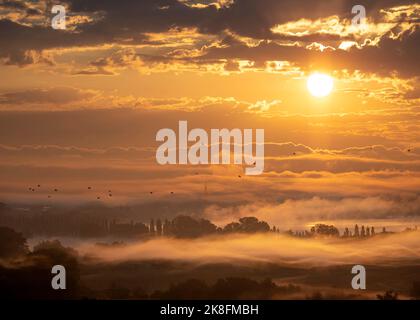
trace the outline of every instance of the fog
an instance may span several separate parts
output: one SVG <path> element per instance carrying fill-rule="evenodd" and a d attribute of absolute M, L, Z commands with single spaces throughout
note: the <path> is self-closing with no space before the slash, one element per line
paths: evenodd
<path fill-rule="evenodd" d="M 270 234 L 240 235 L 209 237 L 192 240 L 184 240 L 168 238 L 161 238 L 143 242 L 137 242 L 111 247 L 103 248 L 92 242 L 73 243 L 81 255 L 97 261 L 112 262 L 151 260 L 173 260 L 200 263 L 214 263 L 231 262 L 238 263 L 267 262 L 298 267 L 307 267 L 349 264 L 359 264 L 403 265 L 420 259 L 420 249 L 418 245 L 420 238 L 420 232 L 412 231 L 395 234 L 380 234 L 373 238 L 357 240 L 296 238 L 283 235 Z"/>

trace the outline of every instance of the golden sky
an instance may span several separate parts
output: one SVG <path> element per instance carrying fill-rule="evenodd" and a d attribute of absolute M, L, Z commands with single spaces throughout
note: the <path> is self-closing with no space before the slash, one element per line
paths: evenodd
<path fill-rule="evenodd" d="M 94 184 L 99 192 L 113 188 L 115 196 L 109 203 L 164 201 L 184 203 L 186 210 L 196 213 L 191 201 L 205 201 L 209 204 L 201 213 L 215 220 L 234 215 L 236 210 L 243 210 L 248 214 L 259 214 L 269 221 L 291 218 L 292 214 L 278 214 L 294 211 L 300 220 L 405 217 L 420 215 L 420 102 L 419 75 L 420 5 L 414 1 L 383 0 L 357 2 L 366 7 L 367 17 L 365 28 L 351 26 L 353 1 L 277 0 L 178 0 L 105 1 L 101 0 L 25 1 L 10 0 L 0 3 L 0 201 L 37 201 L 44 203 L 52 188 L 59 187 L 61 192 L 47 203 L 90 200 L 97 196 L 88 192 L 85 186 Z M 265 173 L 257 177 L 237 177 L 244 170 L 237 166 L 158 166 L 155 159 L 155 133 L 162 128 L 176 128 L 179 120 L 188 120 L 190 128 L 265 128 Z M 334 90 L 325 98 L 314 98 L 306 88 L 307 77 L 314 72 L 322 72 L 334 78 Z M 67 30 L 51 29 L 51 4 L 63 4 L 67 9 Z M 27 191 L 28 187 L 40 183 L 44 187 L 34 194 Z"/>

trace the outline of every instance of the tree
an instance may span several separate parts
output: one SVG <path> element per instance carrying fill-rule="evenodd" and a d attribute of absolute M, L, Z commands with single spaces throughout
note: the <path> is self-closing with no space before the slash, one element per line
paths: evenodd
<path fill-rule="evenodd" d="M 160 219 L 157 219 L 156 224 L 156 232 L 158 236 L 161 236 L 162 234 L 162 223 Z"/>
<path fill-rule="evenodd" d="M 17 232 L 10 228 L 6 227 L 0 227 L 0 258 L 10 258 L 14 257 L 28 253 L 28 247 L 25 239 L 22 234 Z"/>
<path fill-rule="evenodd" d="M 44 241 L 34 247 L 33 251 L 26 254 L 16 263 L 11 266 L 0 265 L 0 299 L 73 299 L 80 298 L 79 275 L 79 268 L 75 250 L 63 247 L 59 241 Z M 66 290 L 53 290 L 51 286 L 52 274 L 52 266 L 59 265 L 66 267 Z"/>
<path fill-rule="evenodd" d="M 359 235 L 359 228 L 357 224 L 356 223 L 354 231 L 354 235 L 355 237 L 359 237 L 360 233 Z"/>
<path fill-rule="evenodd" d="M 217 227 L 208 220 L 204 219 L 195 219 L 189 216 L 180 215 L 173 219 L 171 225 L 170 230 L 170 234 L 176 237 L 187 238 L 193 238 L 212 234 L 216 233 Z"/>
<path fill-rule="evenodd" d="M 257 218 L 253 217 L 244 217 L 239 219 L 239 222 L 233 222 L 225 226 L 223 230 L 226 233 L 249 233 L 268 232 L 270 231 L 270 227 L 267 223 L 263 221 L 259 221 Z"/>
<path fill-rule="evenodd" d="M 230 233 L 239 232 L 240 227 L 240 223 L 236 222 L 232 222 L 228 224 L 223 228 L 223 232 Z"/>
<path fill-rule="evenodd" d="M 70 247 L 64 247 L 58 240 L 54 240 L 43 241 L 33 247 L 33 251 L 30 255 L 30 258 L 39 262 L 37 266 L 51 274 L 51 267 L 54 265 L 63 265 L 66 269 L 66 280 L 67 288 L 61 292 L 55 291 L 63 297 L 77 297 L 79 291 L 80 275 L 80 271 L 77 251 Z"/>
<path fill-rule="evenodd" d="M 54 252 L 54 251 L 58 254 L 63 255 L 67 255 L 76 257 L 77 255 L 77 251 L 70 247 L 64 247 L 59 240 L 47 240 L 39 242 L 37 245 L 34 246 L 33 251 L 34 254 L 38 254 L 48 252 Z"/>
<path fill-rule="evenodd" d="M 317 224 L 313 227 L 315 228 L 315 233 L 319 235 L 335 236 L 339 236 L 339 231 L 336 227 L 332 225 L 321 224 Z"/>
<path fill-rule="evenodd" d="M 350 232 L 348 228 L 347 227 L 345 228 L 344 237 L 349 237 L 350 236 Z"/>

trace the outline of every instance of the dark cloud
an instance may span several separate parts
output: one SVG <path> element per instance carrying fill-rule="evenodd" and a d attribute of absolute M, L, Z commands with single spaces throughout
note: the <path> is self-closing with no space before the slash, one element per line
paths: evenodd
<path fill-rule="evenodd" d="M 0 104 L 14 105 L 27 104 L 65 104 L 73 102 L 82 100 L 90 97 L 94 94 L 91 92 L 68 87 L 55 87 L 57 88 L 45 89 L 33 89 L 20 91 L 1 93 L 0 96 Z"/>
<path fill-rule="evenodd" d="M 32 50 L 39 52 L 46 49 L 73 46 L 78 46 L 98 44 L 103 43 L 105 39 L 103 36 L 93 37 L 90 38 L 83 34 L 77 34 L 64 33 L 50 28 L 46 28 L 39 26 L 28 27 L 9 20 L 0 20 L 0 57 L 4 59 L 7 64 L 25 65 L 37 62 L 33 59 L 30 59 L 30 55 L 27 54 Z"/>
<path fill-rule="evenodd" d="M 94 1 L 70 0 L 68 2 L 71 9 L 76 12 L 97 12 L 102 11 L 106 13 L 106 19 L 97 24 L 104 28 L 112 25 L 114 30 L 119 28 L 123 30 L 127 28 L 138 30 L 144 32 L 155 32 L 164 31 L 171 27 L 197 27 L 202 33 L 219 33 L 224 30 L 228 29 L 241 35 L 256 38 L 272 38 L 273 34 L 270 30 L 274 25 L 304 18 L 313 19 L 335 15 L 346 17 L 351 17 L 351 9 L 354 5 L 354 1 L 345 0 L 322 2 L 314 0 L 297 0 L 289 1 L 267 0 L 263 1 L 257 0 L 236 0 L 231 5 L 218 9 L 216 5 L 210 3 L 205 7 L 190 7 L 176 0 L 147 0 L 137 1 L 125 0 L 116 2 L 95 0 Z M 370 14 L 376 14 L 379 9 L 401 4 L 411 4 L 411 1 L 396 0 L 366 1 L 356 3 L 360 5 L 365 5 Z"/>
<path fill-rule="evenodd" d="M 254 61 L 259 65 L 263 64 L 267 61 L 277 60 L 282 61 L 290 61 L 305 70 L 312 68 L 342 70 L 340 69 L 355 70 L 360 70 L 385 75 L 389 75 L 394 72 L 406 77 L 416 77 L 420 72 L 420 66 L 417 62 L 418 48 L 420 41 L 420 27 L 416 26 L 411 29 L 406 31 L 397 39 L 391 39 L 388 34 L 382 38 L 377 46 L 365 46 L 361 49 L 354 47 L 348 51 L 342 50 L 327 50 L 323 52 L 315 50 L 308 50 L 301 46 L 286 46 L 267 41 L 262 42 L 257 46 L 251 47 L 240 41 L 227 40 L 230 45 L 225 47 L 215 47 L 210 49 L 201 59 L 209 59 L 209 61 L 217 59 L 238 59 Z"/>
<path fill-rule="evenodd" d="M 0 6 L 3 8 L 20 9 L 25 9 L 27 8 L 24 2 L 20 1 L 15 1 L 5 0 L 4 2 L 3 0 Z"/>
<path fill-rule="evenodd" d="M 266 0 L 237 0 L 227 6 L 220 7 L 215 4 L 197 7 L 175 0 L 109 1 L 98 1 L 67 0 L 70 16 L 82 15 L 91 17 L 93 21 L 76 25 L 76 29 L 72 31 L 54 30 L 48 27 L 49 15 L 46 14 L 44 23 L 31 26 L 8 20 L 0 20 L 0 56 L 9 64 L 24 65 L 48 60 L 27 52 L 33 50 L 38 53 L 45 49 L 81 46 L 92 46 L 109 43 L 144 44 L 149 42 L 147 33 L 162 33 L 174 28 L 195 28 L 203 34 L 221 35 L 228 30 L 236 35 L 268 40 L 278 39 L 307 42 L 329 42 L 353 37 L 346 35 L 328 34 L 317 32 L 301 36 L 274 34 L 271 30 L 275 25 L 302 19 L 316 19 L 336 15 L 342 18 L 351 18 L 351 9 L 354 3 L 348 0 L 322 2 L 303 0 L 288 1 Z M 415 28 L 411 33 L 407 32 L 402 36 L 394 40 L 387 35 L 381 41 L 378 47 L 370 47 L 366 46 L 362 49 L 353 49 L 347 52 L 338 51 L 322 53 L 300 47 L 286 47 L 265 41 L 257 47 L 248 47 L 244 44 L 230 43 L 225 38 L 226 48 L 214 48 L 204 56 L 205 60 L 184 58 L 189 62 L 195 64 L 216 62 L 208 59 L 243 58 L 254 61 L 259 65 L 265 60 L 285 60 L 290 61 L 304 68 L 311 66 L 315 63 L 320 66 L 344 69 L 356 69 L 387 73 L 398 71 L 401 75 L 410 76 L 418 74 L 418 69 L 413 65 L 418 45 L 419 30 Z M 366 6 L 370 18 L 375 19 L 380 15 L 380 9 L 403 4 L 412 4 L 413 1 L 383 0 L 381 1 L 362 1 L 358 3 Z M 79 71 L 78 74 L 115 74 L 101 66 L 96 66 L 92 69 Z M 174 62 L 167 55 L 157 56 L 144 55 L 142 59 L 148 64 L 162 59 L 168 63 Z M 18 10 L 26 10 L 20 2 L 8 1 L 2 7 L 14 7 Z M 105 59 L 91 62 L 106 64 L 111 61 Z M 226 67 L 231 70 L 235 66 L 231 64 Z"/>

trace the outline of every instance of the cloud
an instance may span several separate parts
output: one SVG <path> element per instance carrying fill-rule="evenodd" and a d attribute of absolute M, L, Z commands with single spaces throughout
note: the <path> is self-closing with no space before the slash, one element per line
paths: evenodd
<path fill-rule="evenodd" d="M 54 197 L 54 203 L 73 201 L 92 201 L 92 196 L 86 193 L 86 186 L 96 184 L 116 191 L 115 196 L 109 204 L 158 201 L 187 202 L 196 199 L 223 207 L 233 207 L 240 203 L 264 202 L 275 205 L 286 199 L 311 199 L 315 197 L 326 200 L 376 198 L 389 200 L 417 198 L 420 185 L 420 153 L 416 133 L 416 121 L 420 118 L 417 108 L 402 107 L 353 113 L 301 115 L 270 111 L 284 106 L 277 101 L 253 102 L 239 101 L 233 98 L 206 97 L 202 99 L 177 98 L 165 99 L 132 98 L 133 108 L 86 109 L 63 111 L 0 111 L 0 161 L 1 171 L 0 196 L 6 200 L 44 202 L 49 191 L 58 185 L 62 191 Z M 257 177 L 243 177 L 243 166 L 160 166 L 156 163 L 155 154 L 158 144 L 155 140 L 156 132 L 163 127 L 177 129 L 178 119 L 188 120 L 188 128 L 265 128 L 265 173 Z M 45 92 L 30 93 L 11 95 L 16 104 L 27 104 L 49 99 Z M 50 189 L 35 193 L 28 193 L 28 186 L 43 184 Z M 108 99 L 93 90 L 93 97 L 87 98 L 97 103 Z M 66 97 L 79 97 L 78 92 L 70 90 Z M 152 198 L 148 192 L 155 191 Z"/>
<path fill-rule="evenodd" d="M 0 94 L 0 105 L 7 105 L 53 105 L 68 104 L 74 102 L 78 102 L 86 100 L 90 98 L 95 94 L 91 91 L 78 89 L 69 87 L 55 87 L 48 89 L 32 89 L 10 92 L 5 92 Z"/>
<path fill-rule="evenodd" d="M 375 46 L 365 46 L 361 48 L 353 47 L 347 50 L 326 50 L 324 51 L 312 50 L 297 44 L 291 45 L 285 45 L 269 41 L 263 41 L 259 45 L 250 47 L 244 43 L 237 41 L 228 46 L 222 47 L 211 47 L 200 59 L 233 59 L 253 61 L 258 65 L 263 65 L 265 61 L 275 60 L 288 61 L 304 70 L 317 69 L 336 70 L 340 70 L 344 69 L 352 71 L 360 70 L 369 73 L 375 73 L 381 75 L 389 75 L 396 71 L 401 77 L 415 77 L 419 74 L 418 65 L 416 62 L 416 54 L 419 41 L 420 31 L 419 27 L 414 27 L 401 33 L 398 38 L 391 38 L 389 33 L 384 35 Z"/>
<path fill-rule="evenodd" d="M 398 223 L 398 219 L 403 219 L 409 217 L 418 217 L 418 211 L 420 208 L 420 198 L 407 199 L 387 198 L 375 196 L 368 196 L 361 198 L 356 197 L 336 198 L 323 198 L 317 197 L 298 199 L 288 199 L 281 203 L 276 204 L 260 202 L 231 207 L 226 207 L 210 206 L 204 212 L 204 217 L 219 225 L 223 225 L 240 218 L 244 216 L 254 216 L 261 220 L 269 222 L 269 224 L 279 226 L 281 230 L 294 229 L 309 229 L 308 225 L 317 223 L 317 221 L 321 221 L 334 224 L 341 228 L 350 221 L 357 223 L 369 223 L 377 227 L 381 224 L 385 224 L 394 222 Z M 390 218 L 394 219 L 387 222 Z M 350 224 L 346 227 L 352 227 Z"/>
<path fill-rule="evenodd" d="M 0 22 L 0 33 L 6 36 L 0 38 L 0 54 L 8 64 L 26 65 L 32 63 L 46 62 L 51 60 L 29 58 L 36 54 L 42 57 L 45 50 L 53 51 L 68 48 L 80 48 L 91 46 L 115 45 L 136 50 L 135 54 L 121 54 L 92 60 L 88 66 L 82 66 L 76 73 L 80 75 L 115 75 L 119 69 L 125 69 L 139 64 L 149 66 L 149 72 L 164 70 L 178 71 L 187 70 L 198 71 L 223 72 L 221 65 L 226 65 L 225 71 L 232 70 L 233 63 L 238 60 L 251 61 L 257 66 L 262 66 L 270 61 L 285 61 L 304 70 L 323 67 L 332 70 L 359 70 L 388 75 L 396 72 L 403 77 L 417 76 L 416 61 L 418 38 L 418 7 L 409 1 L 390 0 L 362 2 L 369 9 L 369 32 L 361 38 L 349 31 L 352 1 L 330 1 L 327 5 L 316 1 L 274 1 L 240 0 L 224 2 L 196 3 L 173 0 L 153 0 L 111 2 L 70 0 L 66 2 L 70 16 L 75 22 L 74 27 L 62 32 L 49 28 L 37 23 L 4 17 Z M 182 37 L 193 41 L 179 42 L 173 31 L 190 30 L 190 37 Z M 342 41 L 357 40 L 356 45 L 345 50 L 338 49 Z M 324 51 L 310 50 L 317 47 L 337 49 Z M 260 43 L 257 47 L 249 46 L 250 43 Z M 7 37 L 14 40 L 5 43 Z M 16 7 L 18 12 L 25 9 Z M 173 34 L 168 38 L 163 35 Z"/>

